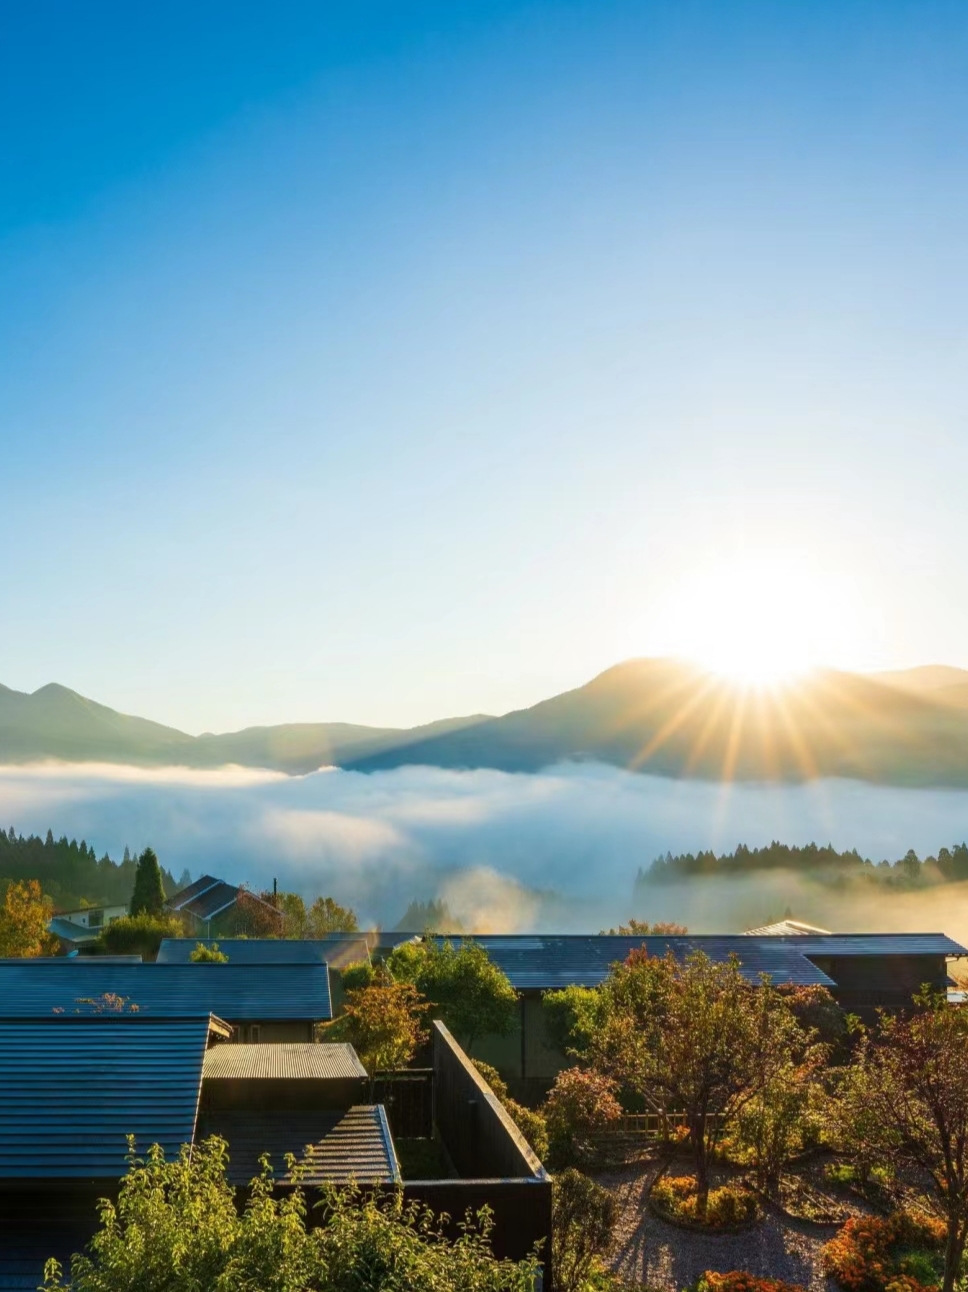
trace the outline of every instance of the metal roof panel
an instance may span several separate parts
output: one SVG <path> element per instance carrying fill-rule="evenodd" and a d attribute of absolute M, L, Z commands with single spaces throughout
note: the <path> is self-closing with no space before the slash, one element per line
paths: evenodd
<path fill-rule="evenodd" d="M 326 1021 L 332 1016 L 328 969 L 325 964 L 294 965 L 222 964 L 98 964 L 96 958 L 82 970 L 66 959 L 0 964 L 0 1017 L 44 1017 L 60 1010 L 67 1014 L 94 1012 L 98 1006 L 86 1003 L 110 994 L 121 998 L 141 1014 L 166 1017 L 215 1014 L 231 1022 L 281 1020 Z"/>

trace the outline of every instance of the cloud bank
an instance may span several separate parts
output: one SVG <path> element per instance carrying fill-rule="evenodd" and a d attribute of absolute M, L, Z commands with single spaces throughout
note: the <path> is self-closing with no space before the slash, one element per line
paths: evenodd
<path fill-rule="evenodd" d="M 277 878 L 280 885 L 310 896 L 323 892 L 353 905 L 366 920 L 395 924 L 410 900 L 441 897 L 466 925 L 481 929 L 594 931 L 634 915 L 679 920 L 697 931 L 738 929 L 779 915 L 789 905 L 800 917 L 838 928 L 933 927 L 968 936 L 968 896 L 953 888 L 912 898 L 834 895 L 803 877 L 780 872 L 750 881 L 697 882 L 654 890 L 644 910 L 633 905 L 634 875 L 660 853 L 761 845 L 775 838 L 791 844 L 821 842 L 893 859 L 913 846 L 922 856 L 968 835 L 968 791 L 897 789 L 829 779 L 805 785 L 719 785 L 638 775 L 595 764 L 567 765 L 537 775 L 411 767 L 368 775 L 331 769 L 296 778 L 233 769 L 207 772 L 48 765 L 0 769 L 0 820 L 23 832 L 68 834 L 115 855 L 152 844 L 171 871 L 211 872 L 262 887 Z"/>

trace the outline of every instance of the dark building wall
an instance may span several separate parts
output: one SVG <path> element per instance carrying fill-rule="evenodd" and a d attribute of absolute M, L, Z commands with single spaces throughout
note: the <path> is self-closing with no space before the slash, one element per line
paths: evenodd
<path fill-rule="evenodd" d="M 490 1209 L 494 1226 L 490 1236 L 491 1248 L 499 1258 L 522 1260 L 536 1249 L 544 1267 L 544 1288 L 551 1289 L 552 1184 L 550 1178 L 524 1180 L 476 1181 L 464 1180 L 410 1181 L 404 1183 L 404 1196 L 407 1201 L 418 1201 L 428 1207 L 436 1214 L 448 1216 L 447 1230 L 452 1239 L 460 1237 L 460 1224 L 469 1209 L 475 1215 L 485 1206 Z"/>
<path fill-rule="evenodd" d="M 947 962 L 945 956 L 829 956 L 811 955 L 810 959 L 834 981 L 833 995 L 844 1010 L 868 1019 L 879 1009 L 894 1010 L 910 1008 L 915 994 L 926 984 L 938 990 L 945 990 L 947 979 Z"/>
<path fill-rule="evenodd" d="M 230 1040 L 235 1043 L 311 1043 L 314 1038 L 314 1025 L 312 1021 L 304 1020 L 271 1020 L 267 1021 L 253 1020 L 227 1020 L 237 1031 Z"/>

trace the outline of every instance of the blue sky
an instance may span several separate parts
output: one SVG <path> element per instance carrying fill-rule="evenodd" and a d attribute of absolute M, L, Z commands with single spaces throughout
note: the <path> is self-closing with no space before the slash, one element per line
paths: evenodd
<path fill-rule="evenodd" d="M 455 712 L 502 711 L 568 687 L 628 655 L 675 651 L 705 657 L 727 636 L 806 641 L 810 660 L 863 669 L 941 660 L 967 666 L 968 464 L 968 12 L 962 3 L 613 3 L 29 5 L 0 2 L 0 565 L 3 594 L 0 682 L 26 690 L 56 679 L 106 703 L 196 731 L 283 720 L 336 719 L 407 724 Z"/>

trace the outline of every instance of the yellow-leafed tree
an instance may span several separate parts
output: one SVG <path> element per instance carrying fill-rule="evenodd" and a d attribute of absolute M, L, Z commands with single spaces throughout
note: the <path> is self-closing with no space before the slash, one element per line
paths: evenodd
<path fill-rule="evenodd" d="M 57 948 L 57 939 L 47 930 L 54 909 L 50 898 L 44 895 L 39 882 L 34 879 L 9 883 L 0 912 L 0 956 L 29 958 L 54 953 Z"/>

